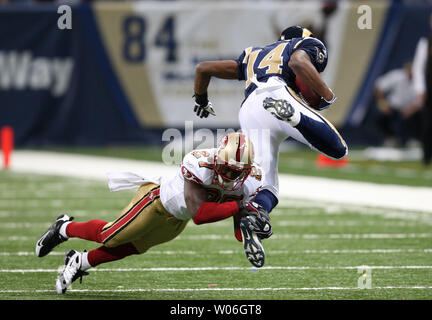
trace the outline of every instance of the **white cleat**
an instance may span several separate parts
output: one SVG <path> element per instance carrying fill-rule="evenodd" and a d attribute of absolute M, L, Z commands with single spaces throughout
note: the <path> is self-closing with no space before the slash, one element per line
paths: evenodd
<path fill-rule="evenodd" d="M 82 276 L 87 275 L 89 273 L 81 270 L 82 260 L 82 253 L 78 252 L 74 250 L 71 250 L 66 253 L 65 260 L 65 265 L 63 270 L 58 276 L 56 282 L 56 292 L 59 294 L 64 294 L 66 291 L 76 279 L 80 278 L 80 283 L 82 280 Z"/>

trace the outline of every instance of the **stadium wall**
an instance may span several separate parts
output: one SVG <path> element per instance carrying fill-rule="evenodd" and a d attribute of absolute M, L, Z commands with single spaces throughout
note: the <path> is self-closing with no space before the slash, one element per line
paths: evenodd
<path fill-rule="evenodd" d="M 161 143 L 161 132 L 167 128 L 185 128 L 185 121 L 193 120 L 195 128 L 238 128 L 237 112 L 243 99 L 244 83 L 237 81 L 213 80 L 208 92 L 219 116 L 206 119 L 197 119 L 192 110 L 193 79 L 196 64 L 203 60 L 236 59 L 246 47 L 266 44 L 275 40 L 282 29 L 289 25 L 300 24 L 310 26 L 315 33 L 321 35 L 329 50 L 329 62 L 323 77 L 338 95 L 338 100 L 324 115 L 348 135 L 347 141 L 360 142 L 365 136 L 361 129 L 370 109 L 374 107 L 371 90 L 374 79 L 387 69 L 398 66 L 412 55 L 417 39 L 427 33 L 427 19 L 432 7 L 382 1 L 356 2 L 342 1 L 332 10 L 321 6 L 321 2 L 305 1 L 247 3 L 243 2 L 142 2 L 98 2 L 72 6 L 72 29 L 59 29 L 58 20 L 61 15 L 57 11 L 59 5 L 11 5 L 0 8 L 0 126 L 9 125 L 15 129 L 17 146 L 50 145 L 98 145 L 118 143 Z M 372 26 L 363 30 L 358 27 L 360 4 L 371 7 Z M 366 142 L 373 141 L 373 137 L 366 137 Z"/>

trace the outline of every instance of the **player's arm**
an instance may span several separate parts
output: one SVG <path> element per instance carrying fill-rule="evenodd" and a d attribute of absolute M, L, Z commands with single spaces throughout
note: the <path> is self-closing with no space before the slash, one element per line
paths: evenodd
<path fill-rule="evenodd" d="M 331 90 L 325 83 L 320 76 L 314 65 L 313 65 L 309 56 L 305 51 L 301 50 L 296 50 L 292 55 L 289 60 L 288 65 L 303 84 L 325 99 L 328 103 L 334 99 L 334 94 Z"/>
<path fill-rule="evenodd" d="M 197 65 L 196 70 L 194 84 L 194 90 L 195 94 L 202 95 L 207 93 L 207 89 L 209 85 L 211 77 L 214 77 L 222 79 L 238 79 L 238 63 L 234 60 L 224 60 L 220 61 L 206 61 L 202 62 Z"/>
<path fill-rule="evenodd" d="M 193 218 L 194 224 L 199 224 L 215 222 L 235 215 L 239 213 L 239 206 L 237 202 L 233 201 L 221 203 L 209 202 L 207 200 L 208 196 L 206 190 L 198 184 L 188 180 L 184 180 L 184 194 L 186 205 Z"/>
<path fill-rule="evenodd" d="M 238 79 L 238 63 L 234 60 L 223 60 L 221 61 L 205 61 L 198 64 L 196 68 L 194 83 L 194 91 L 195 105 L 194 112 L 202 118 L 206 118 L 209 114 L 216 115 L 208 99 L 207 90 L 212 76 L 222 79 Z"/>

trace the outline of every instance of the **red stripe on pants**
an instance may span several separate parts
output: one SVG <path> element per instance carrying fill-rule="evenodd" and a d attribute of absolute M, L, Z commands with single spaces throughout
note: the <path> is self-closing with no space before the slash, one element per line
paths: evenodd
<path fill-rule="evenodd" d="M 106 230 L 102 232 L 101 236 L 104 241 L 108 238 L 114 233 L 126 224 L 140 212 L 146 205 L 152 201 L 158 196 L 159 196 L 160 191 L 159 187 L 157 190 L 151 191 L 148 195 L 144 197 L 126 214 L 122 217 Z"/>

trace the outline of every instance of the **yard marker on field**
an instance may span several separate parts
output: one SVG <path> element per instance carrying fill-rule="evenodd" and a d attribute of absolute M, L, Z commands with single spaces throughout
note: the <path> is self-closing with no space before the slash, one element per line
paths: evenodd
<path fill-rule="evenodd" d="M 9 169 L 10 160 L 10 156 L 12 152 L 13 148 L 13 144 L 14 140 L 13 135 L 13 128 L 9 126 L 3 126 L 0 131 L 0 135 L 1 147 L 3 155 L 3 167 L 5 170 Z"/>
<path fill-rule="evenodd" d="M 348 160 L 346 157 L 340 160 L 334 160 L 325 156 L 326 155 L 320 154 L 319 154 L 316 160 L 316 165 L 319 167 L 344 167 L 347 165 L 348 161 Z"/>

